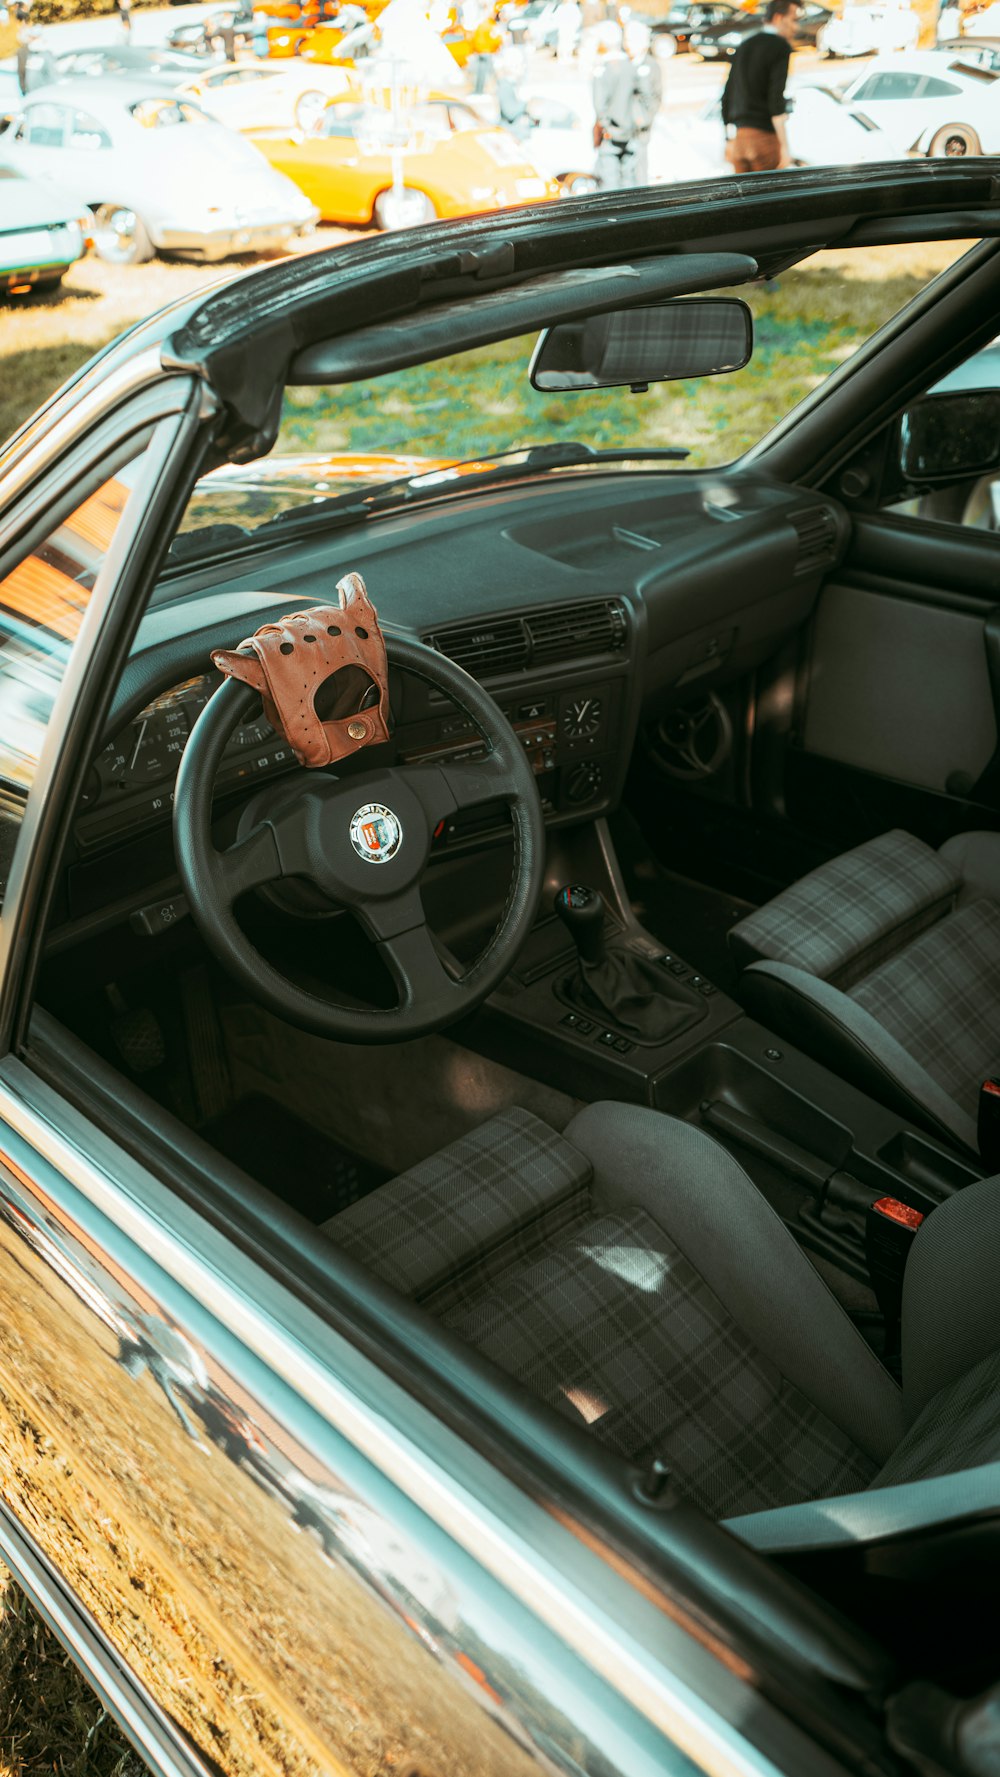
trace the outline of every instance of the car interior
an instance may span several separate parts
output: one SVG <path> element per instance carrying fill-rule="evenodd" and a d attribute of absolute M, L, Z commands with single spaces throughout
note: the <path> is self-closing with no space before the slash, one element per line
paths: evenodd
<path fill-rule="evenodd" d="M 492 1447 L 558 1450 L 577 1473 L 592 1463 L 634 1515 L 696 1508 L 840 1611 L 905 1662 L 968 1696 L 992 1674 L 977 1627 L 996 1536 L 1000 1343 L 995 1286 L 1000 1104 L 1000 636 L 996 600 L 997 538 L 980 514 L 999 456 L 995 390 L 974 372 L 995 331 L 997 260 L 988 242 L 938 313 L 932 353 L 921 298 L 890 324 L 877 349 L 890 374 L 873 417 L 854 360 L 796 418 L 724 471 L 669 461 L 489 464 L 402 501 L 318 502 L 313 522 L 177 538 L 125 663 L 52 895 L 32 1028 L 35 1063 L 140 1154 L 368 1343 Z M 533 362 L 591 387 L 570 301 L 548 292 L 474 301 L 362 328 L 299 355 L 294 385 L 331 387 L 539 326 L 550 329 Z M 383 631 L 388 665 L 388 739 L 369 746 L 379 685 L 370 657 L 350 682 L 313 671 L 318 728 L 364 731 L 354 750 L 307 774 L 255 691 L 247 638 L 269 624 L 295 685 L 318 638 L 366 592 Z M 651 381 L 646 334 L 623 349 L 621 383 Z M 679 301 L 648 260 L 640 278 L 650 315 Z M 351 837 L 331 864 L 314 836 L 339 809 Z M 794 471 L 811 423 L 827 440 L 806 477 Z M 731 267 L 687 286 L 717 292 L 740 281 Z M 380 883 L 413 850 L 395 900 Z"/>

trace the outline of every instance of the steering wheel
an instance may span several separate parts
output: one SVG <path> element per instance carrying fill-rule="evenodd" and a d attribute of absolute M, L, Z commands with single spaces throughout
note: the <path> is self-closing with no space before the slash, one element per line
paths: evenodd
<path fill-rule="evenodd" d="M 231 679 L 224 683 L 203 708 L 184 749 L 175 792 L 174 833 L 177 864 L 196 926 L 221 963 L 259 1000 L 286 1021 L 324 1037 L 364 1043 L 397 1042 L 440 1029 L 477 1007 L 506 975 L 531 927 L 541 888 L 545 846 L 544 820 L 533 772 L 515 733 L 488 693 L 460 667 L 421 643 L 386 636 L 387 661 L 451 697 L 488 745 L 485 758 L 378 767 L 340 777 L 311 772 L 297 796 L 288 795 L 224 852 L 214 848 L 211 829 L 214 780 L 233 729 L 257 707 L 257 692 Z M 299 986 L 265 960 L 239 927 L 232 908 L 240 895 L 284 877 L 306 878 L 329 898 L 353 911 L 388 967 L 400 998 L 389 1010 L 340 1006 Z M 426 924 L 419 886 L 436 826 L 458 810 L 493 799 L 508 804 L 513 822 L 514 866 L 511 885 L 496 931 L 483 952 L 463 975 L 443 959 Z"/>

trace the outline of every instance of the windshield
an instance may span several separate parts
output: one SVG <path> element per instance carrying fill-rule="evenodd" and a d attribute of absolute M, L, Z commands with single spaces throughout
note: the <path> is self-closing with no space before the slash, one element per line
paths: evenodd
<path fill-rule="evenodd" d="M 175 558 L 197 555 L 200 532 L 205 553 L 275 521 L 286 527 L 309 508 L 358 501 L 373 488 L 427 474 L 423 497 L 471 489 L 491 458 L 530 447 L 581 444 L 595 451 L 687 451 L 684 469 L 718 467 L 737 460 L 969 246 L 966 242 L 821 253 L 775 280 L 729 292 L 746 299 L 754 313 L 755 348 L 748 366 L 732 374 L 658 384 L 637 395 L 621 387 L 550 395 L 532 388 L 527 373 L 537 333 L 348 385 L 286 388 L 279 436 L 269 456 L 245 467 L 218 470 L 197 485 L 182 525 Z M 625 474 L 654 467 L 638 453 L 634 460 L 609 464 L 608 470 Z M 470 461 L 470 470 L 443 483 L 433 476 L 449 464 Z M 604 464 L 545 467 L 546 474 L 582 473 Z"/>

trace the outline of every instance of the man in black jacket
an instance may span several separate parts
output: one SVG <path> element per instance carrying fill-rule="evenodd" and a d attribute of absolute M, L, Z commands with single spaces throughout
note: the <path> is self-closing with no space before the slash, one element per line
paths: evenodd
<path fill-rule="evenodd" d="M 792 163 L 787 140 L 784 89 L 788 71 L 791 44 L 796 34 L 800 9 L 799 0 L 767 0 L 764 28 L 745 39 L 735 51 L 722 101 L 722 113 L 727 129 L 726 157 L 735 172 L 742 173 L 786 167 Z"/>

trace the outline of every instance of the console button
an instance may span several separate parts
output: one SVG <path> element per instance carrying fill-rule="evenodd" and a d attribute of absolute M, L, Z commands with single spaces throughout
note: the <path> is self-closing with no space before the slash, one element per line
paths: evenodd
<path fill-rule="evenodd" d="M 632 1051 L 634 1044 L 626 1038 L 620 1036 L 615 1039 L 614 1046 L 617 1051 L 624 1054 Z"/>
<path fill-rule="evenodd" d="M 675 959 L 669 966 L 671 973 L 678 977 L 686 976 L 689 972 L 687 965 L 684 963 Z"/>

